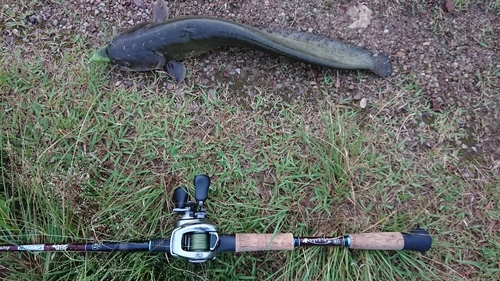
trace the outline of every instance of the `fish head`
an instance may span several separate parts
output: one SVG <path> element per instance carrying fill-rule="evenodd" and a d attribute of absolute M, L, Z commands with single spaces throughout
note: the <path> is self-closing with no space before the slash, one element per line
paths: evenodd
<path fill-rule="evenodd" d="M 145 71 L 158 69 L 162 69 L 166 62 L 165 57 L 161 54 L 148 50 L 140 50 L 131 52 L 129 48 L 117 48 L 117 45 L 110 44 L 109 46 L 105 46 L 94 52 L 88 63 L 110 63 L 122 70 L 129 71 Z"/>
<path fill-rule="evenodd" d="M 159 53 L 145 41 L 148 37 L 143 35 L 146 30 L 154 24 L 145 22 L 134 26 L 128 29 L 113 39 L 111 43 L 105 48 L 105 52 L 100 49 L 100 55 L 103 56 L 105 55 L 111 64 L 117 66 L 122 70 L 133 71 L 146 71 L 158 69 L 162 69 L 166 62 L 165 56 L 161 53 Z"/>
<path fill-rule="evenodd" d="M 114 41 L 107 47 L 107 53 L 111 64 L 118 66 L 121 70 L 130 71 L 147 71 L 159 69 L 162 69 L 166 62 L 165 56 L 162 54 L 150 49 L 142 47 L 136 44 L 132 44 L 122 43 L 118 41 Z"/>

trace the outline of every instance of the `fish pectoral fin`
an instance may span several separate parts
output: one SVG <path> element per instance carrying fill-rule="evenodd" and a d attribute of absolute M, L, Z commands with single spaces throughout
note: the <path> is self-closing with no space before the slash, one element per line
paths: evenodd
<path fill-rule="evenodd" d="M 170 74 L 177 84 L 178 83 L 179 83 L 184 80 L 184 79 L 186 75 L 186 70 L 185 66 L 181 63 L 176 61 L 167 61 L 167 62 L 164 67 L 164 70 Z"/>
<path fill-rule="evenodd" d="M 156 0 L 158 1 L 154 4 L 153 11 L 153 22 L 160 23 L 164 21 L 168 18 L 169 12 L 167 5 L 164 0 Z"/>

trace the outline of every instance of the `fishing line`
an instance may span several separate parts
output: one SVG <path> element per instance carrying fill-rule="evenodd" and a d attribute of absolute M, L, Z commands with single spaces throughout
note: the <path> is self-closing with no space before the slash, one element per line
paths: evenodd
<path fill-rule="evenodd" d="M 209 250 L 209 237 L 207 234 L 203 233 L 194 233 L 190 235 L 189 244 L 188 250 L 193 251 L 205 251 Z"/>

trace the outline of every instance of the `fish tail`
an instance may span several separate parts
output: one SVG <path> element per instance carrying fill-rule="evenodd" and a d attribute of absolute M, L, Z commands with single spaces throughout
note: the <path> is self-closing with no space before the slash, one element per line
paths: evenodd
<path fill-rule="evenodd" d="M 386 54 L 379 54 L 378 56 L 374 56 L 372 57 L 373 61 L 374 62 L 372 71 L 377 74 L 383 77 L 387 77 L 391 76 L 392 72 L 391 63 L 388 55 Z"/>

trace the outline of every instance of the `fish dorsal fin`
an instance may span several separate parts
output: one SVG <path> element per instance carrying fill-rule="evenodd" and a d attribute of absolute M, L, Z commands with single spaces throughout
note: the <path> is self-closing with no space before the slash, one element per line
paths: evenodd
<path fill-rule="evenodd" d="M 163 0 L 156 0 L 158 1 L 154 4 L 153 11 L 153 22 L 158 23 L 160 23 L 164 21 L 168 18 L 169 12 L 169 10 L 165 1 Z"/>

